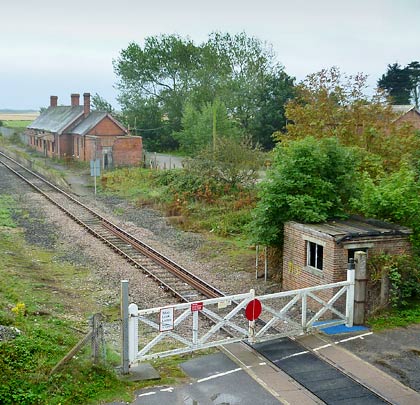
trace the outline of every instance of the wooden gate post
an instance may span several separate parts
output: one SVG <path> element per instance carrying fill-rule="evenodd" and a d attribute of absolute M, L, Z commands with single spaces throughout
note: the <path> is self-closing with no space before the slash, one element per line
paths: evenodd
<path fill-rule="evenodd" d="M 92 356 L 94 364 L 98 364 L 100 360 L 101 356 L 101 347 L 103 350 L 103 332 L 102 313 L 97 313 L 93 315 L 91 320 L 92 326 L 92 336 L 91 340 Z"/>
<path fill-rule="evenodd" d="M 367 256 L 366 252 L 361 251 L 357 251 L 355 254 L 355 278 L 354 313 L 354 325 L 362 325 L 365 320 L 366 302 L 366 298 L 367 290 L 366 292 L 367 278 Z"/>

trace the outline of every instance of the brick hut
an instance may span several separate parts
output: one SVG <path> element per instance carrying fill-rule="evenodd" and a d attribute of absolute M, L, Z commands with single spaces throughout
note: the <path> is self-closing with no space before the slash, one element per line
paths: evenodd
<path fill-rule="evenodd" d="M 346 280 L 346 270 L 349 259 L 354 257 L 355 251 L 365 251 L 368 257 L 382 253 L 391 254 L 402 254 L 410 251 L 409 237 L 412 232 L 407 228 L 389 223 L 357 217 L 353 217 L 348 220 L 339 220 L 316 224 L 305 224 L 294 222 L 287 222 L 284 227 L 283 283 L 283 290 L 291 290 Z"/>

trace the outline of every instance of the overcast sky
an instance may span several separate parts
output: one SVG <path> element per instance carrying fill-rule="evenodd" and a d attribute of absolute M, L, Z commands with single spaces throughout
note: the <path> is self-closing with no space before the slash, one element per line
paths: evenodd
<path fill-rule="evenodd" d="M 396 62 L 405 65 L 414 60 L 420 60 L 420 0 L 206 0 L 72 0 L 68 1 L 50 0 L 0 0 L 0 108 L 33 109 L 48 105 L 50 95 L 58 95 L 60 104 L 70 104 L 70 93 L 98 93 L 116 106 L 117 92 L 114 87 L 117 80 L 111 63 L 132 40 L 141 43 L 147 36 L 176 33 L 190 38 L 199 43 L 205 40 L 211 31 L 236 33 L 241 31 L 272 44 L 278 60 L 283 64 L 287 73 L 300 81 L 308 74 L 336 65 L 347 74 L 362 72 L 369 75 L 369 83 L 373 87 L 378 79 L 386 70 L 388 64 Z"/>

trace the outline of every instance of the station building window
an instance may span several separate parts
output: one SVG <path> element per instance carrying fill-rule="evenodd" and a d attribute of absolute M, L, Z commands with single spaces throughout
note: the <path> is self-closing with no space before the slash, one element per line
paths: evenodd
<path fill-rule="evenodd" d="M 306 264 L 308 266 L 322 271 L 323 269 L 324 251 L 324 247 L 321 245 L 311 241 L 307 241 Z"/>

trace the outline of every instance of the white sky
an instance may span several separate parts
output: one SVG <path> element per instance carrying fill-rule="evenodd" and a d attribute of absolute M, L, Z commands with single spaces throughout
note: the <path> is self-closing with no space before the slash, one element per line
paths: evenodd
<path fill-rule="evenodd" d="M 287 73 L 301 80 L 308 74 L 336 65 L 345 73 L 350 74 L 361 72 L 369 74 L 369 83 L 373 88 L 377 80 L 386 70 L 388 64 L 396 62 L 405 65 L 414 60 L 420 60 L 420 0 L 206 0 L 68 0 L 0 0 L 0 108 L 33 109 L 48 105 L 50 94 L 58 95 L 60 104 L 70 104 L 70 93 L 96 92 L 115 105 L 117 93 L 114 87 L 117 79 L 113 72 L 112 62 L 131 41 L 142 42 L 146 36 L 175 33 L 189 37 L 197 43 L 204 41 L 210 32 L 218 30 L 233 33 L 243 31 L 273 45 L 278 61 L 284 65 Z"/>

